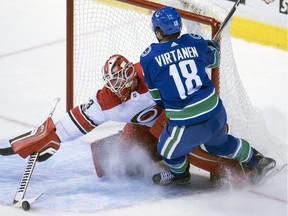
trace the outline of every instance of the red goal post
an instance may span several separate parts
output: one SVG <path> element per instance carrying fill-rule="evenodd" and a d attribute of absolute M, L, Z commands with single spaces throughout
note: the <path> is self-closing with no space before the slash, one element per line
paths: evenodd
<path fill-rule="evenodd" d="M 86 14 L 82 14 L 83 17 L 87 16 L 93 17 L 93 9 L 86 9 L 93 4 L 98 5 L 102 4 L 105 5 L 110 4 L 104 1 L 94 1 L 90 0 L 88 1 L 82 0 L 82 2 L 90 2 L 86 4 L 88 5 L 77 6 L 77 0 L 67 0 L 67 62 L 66 95 L 66 107 L 67 111 L 69 110 L 79 103 L 84 102 L 86 98 L 76 98 L 77 92 L 75 91 L 82 91 L 81 88 L 86 85 L 84 83 L 76 85 L 78 81 L 76 75 L 77 74 L 78 78 L 81 77 L 81 70 L 76 66 L 77 62 L 77 56 L 76 52 L 83 52 L 78 50 L 81 45 L 77 46 L 75 44 L 77 37 L 82 37 L 78 35 L 81 34 L 97 34 L 97 32 L 92 33 L 82 32 L 77 35 L 75 33 L 75 28 L 82 28 L 80 24 L 87 25 L 87 23 L 81 22 L 80 17 L 77 10 L 82 8 L 87 10 Z M 118 2 L 122 2 L 128 5 L 124 6 L 115 4 L 117 5 L 115 6 L 113 2 L 110 7 L 123 7 L 125 11 L 131 10 L 131 16 L 137 16 L 132 14 L 142 13 L 142 10 L 136 11 L 135 7 L 143 8 L 148 10 L 147 16 L 151 16 L 153 11 L 164 6 L 163 4 L 157 3 L 153 1 L 141 0 L 118 0 Z M 209 26 L 211 34 L 209 37 L 212 38 L 216 33 L 219 28 L 221 23 L 214 18 L 191 12 L 187 10 L 177 8 L 182 18 L 196 22 L 204 25 Z M 216 90 L 219 94 L 219 67 L 211 70 L 211 78 L 216 88 Z M 146 48 L 151 42 L 149 41 L 145 42 L 146 46 L 143 48 Z M 102 22 L 101 14 L 98 14 L 99 18 L 99 22 Z M 102 54 L 101 48 L 93 52 L 98 52 Z M 101 76 L 101 71 L 99 70 L 96 76 Z M 97 18 L 90 20 L 97 23 Z M 107 58 L 114 53 L 107 53 Z M 110 13 L 111 14 L 107 14 L 111 16 L 117 15 L 116 10 L 114 15 Z M 149 26 L 151 22 L 148 22 L 144 25 Z M 154 38 L 152 31 L 151 32 L 147 32 L 147 34 L 151 34 Z M 83 74 L 88 80 L 90 78 Z M 126 20 L 122 15 L 121 19 Z M 105 18 L 109 21 L 109 17 Z M 86 94 L 85 96 L 87 97 L 90 95 Z M 141 52 L 137 55 L 140 56 Z M 105 60 L 101 63 L 104 64 Z M 172 3 L 171 6 L 175 6 Z M 101 12 L 100 8 L 98 12 Z M 97 13 L 96 9 L 94 13 Z M 82 66 L 84 69 L 85 65 Z M 106 14 L 102 16 L 107 16 Z M 134 44 L 129 44 L 132 46 Z M 82 87 L 78 85 L 83 85 Z M 185 6 L 185 3 L 182 4 Z M 172 1 L 169 2 L 173 3 Z M 125 37 L 129 38 L 128 36 Z"/>
<path fill-rule="evenodd" d="M 130 60 L 135 63 L 139 61 L 141 53 L 152 43 L 157 41 L 151 29 L 151 16 L 154 10 L 166 5 L 176 7 L 182 17 L 183 24 L 182 33 L 195 33 L 200 35 L 207 39 L 212 38 L 219 28 L 221 23 L 227 16 L 228 12 L 216 4 L 205 0 L 108 0 L 67 0 L 67 107 L 67 111 L 75 106 L 87 101 L 88 97 L 104 86 L 101 76 L 101 70 L 106 60 L 113 54 L 122 54 Z M 252 104 L 247 94 L 240 78 L 234 57 L 230 33 L 229 23 L 221 33 L 220 42 L 221 55 L 220 58 L 220 67 L 216 69 L 207 71 L 216 87 L 217 92 L 220 96 L 225 106 L 229 127 L 229 132 L 235 136 L 247 139 L 252 145 L 260 150 L 269 144 L 269 140 L 264 134 L 268 136 L 267 130 L 261 114 Z"/>

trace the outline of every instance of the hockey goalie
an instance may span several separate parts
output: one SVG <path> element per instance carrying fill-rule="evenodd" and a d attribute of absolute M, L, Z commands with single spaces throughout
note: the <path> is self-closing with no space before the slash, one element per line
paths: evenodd
<path fill-rule="evenodd" d="M 121 132 L 103 139 L 97 141 L 91 144 L 93 159 L 98 178 L 106 174 L 102 163 L 109 163 L 102 153 L 103 147 L 108 143 L 112 143 L 124 149 L 128 149 L 137 144 L 143 148 L 148 152 L 152 160 L 156 163 L 162 160 L 162 156 L 157 150 L 157 145 L 159 136 L 167 121 L 165 113 L 161 107 L 157 105 L 152 98 L 144 81 L 141 67 L 139 63 L 134 64 L 121 55 L 115 54 L 106 61 L 101 72 L 104 83 L 104 87 L 91 96 L 88 102 L 75 107 L 65 114 L 61 119 L 54 123 L 52 119 L 48 118 L 41 126 L 34 130 L 9 140 L 12 147 L 2 148 L 0 152 L 3 155 L 18 154 L 23 158 L 37 152 L 39 155 L 38 161 L 45 161 L 57 151 L 64 142 L 74 140 L 92 131 L 99 125 L 109 121 L 124 122 L 126 124 Z M 210 153 L 200 146 L 190 150 L 191 152 L 187 157 L 189 163 L 211 173 L 211 179 L 217 179 L 226 178 L 228 172 L 233 177 L 232 181 L 239 182 L 243 180 L 248 176 L 262 175 L 261 171 L 254 169 L 256 168 L 243 169 L 242 162 L 210 154 Z M 267 159 L 255 150 L 251 149 L 257 156 L 258 163 Z"/>

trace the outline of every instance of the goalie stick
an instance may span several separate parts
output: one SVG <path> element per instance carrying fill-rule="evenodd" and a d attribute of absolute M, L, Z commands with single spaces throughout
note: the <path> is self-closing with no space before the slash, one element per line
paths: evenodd
<path fill-rule="evenodd" d="M 28 211 L 30 208 L 30 204 L 36 201 L 43 193 L 34 198 L 26 199 L 24 199 L 25 194 L 28 187 L 29 182 L 36 164 L 39 154 L 40 153 L 35 153 L 30 155 L 23 175 L 17 190 L 16 194 L 14 198 L 13 205 L 17 207 L 21 207 L 26 211 Z M 59 101 L 60 101 L 60 98 L 53 99 L 55 103 L 50 112 L 48 116 L 48 117 L 52 117 L 53 114 Z"/>
<path fill-rule="evenodd" d="M 222 22 L 220 27 L 216 33 L 213 38 L 213 40 L 218 40 L 220 36 L 220 35 L 225 27 L 227 26 L 227 22 L 228 23 L 235 12 L 241 1 L 242 0 L 237 0 L 230 11 L 229 12 L 227 16 L 226 17 L 223 22 Z"/>
<path fill-rule="evenodd" d="M 0 155 L 5 156 L 7 156 L 15 154 L 12 149 L 12 147 L 9 147 L 5 148 L 0 148 Z"/>

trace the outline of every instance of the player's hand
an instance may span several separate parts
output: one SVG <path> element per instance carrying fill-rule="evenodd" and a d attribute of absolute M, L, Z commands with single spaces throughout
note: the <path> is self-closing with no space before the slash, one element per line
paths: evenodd
<path fill-rule="evenodd" d="M 213 47 L 218 51 L 220 50 L 220 47 L 218 43 L 216 42 L 218 41 L 212 40 L 206 40 L 208 44 L 208 46 L 212 46 Z"/>

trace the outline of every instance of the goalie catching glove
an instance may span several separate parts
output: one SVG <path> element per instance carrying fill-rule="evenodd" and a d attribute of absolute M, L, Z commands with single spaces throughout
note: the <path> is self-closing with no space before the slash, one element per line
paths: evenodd
<path fill-rule="evenodd" d="M 56 130 L 55 126 L 50 116 L 43 124 L 34 130 L 26 133 L 14 138 L 14 139 L 9 140 L 13 151 L 18 154 L 23 158 L 25 158 L 30 155 L 34 153 L 39 153 L 38 160 L 39 162 L 44 161 L 51 157 L 60 147 L 60 140 L 56 134 L 55 132 Z"/>

